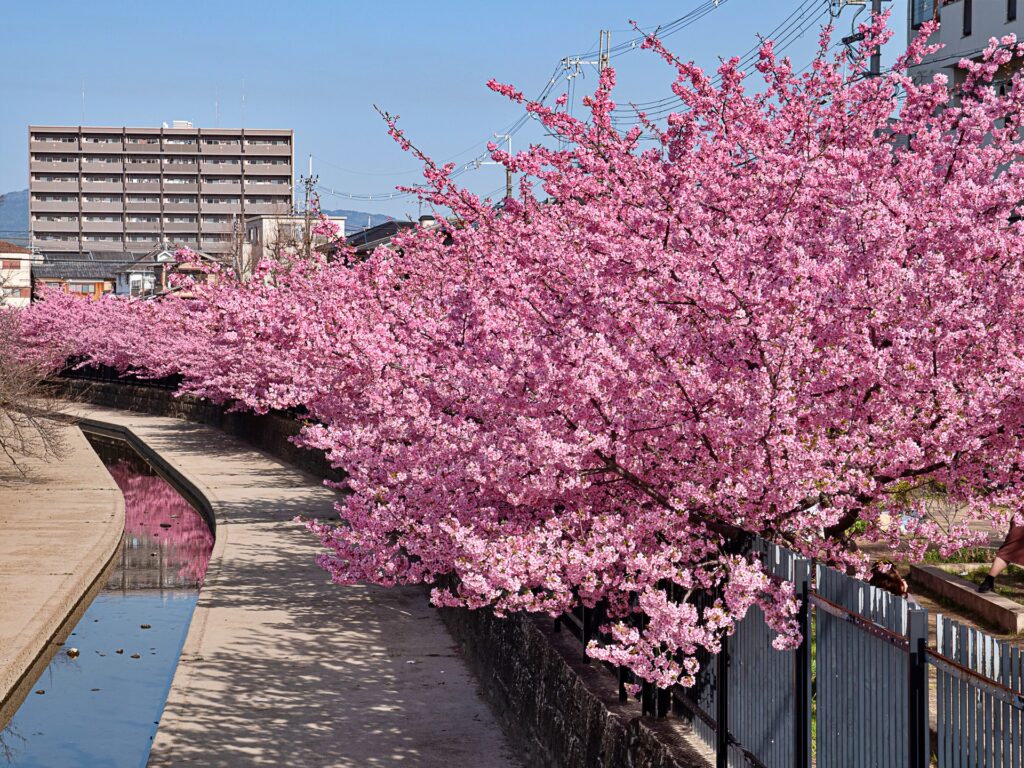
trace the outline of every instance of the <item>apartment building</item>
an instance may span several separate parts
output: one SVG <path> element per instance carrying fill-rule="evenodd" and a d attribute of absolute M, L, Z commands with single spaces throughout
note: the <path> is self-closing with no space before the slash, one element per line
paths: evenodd
<path fill-rule="evenodd" d="M 29 126 L 30 218 L 34 246 L 45 251 L 83 252 L 93 250 L 117 250 L 143 253 L 158 247 L 189 246 L 215 256 L 228 256 L 248 216 L 291 212 L 292 204 L 293 130 L 196 128 L 186 121 L 174 121 L 173 125 L 154 128 L 58 126 Z"/>
<path fill-rule="evenodd" d="M 923 23 L 933 19 L 940 20 L 940 28 L 928 42 L 943 44 L 943 49 L 925 58 L 921 64 L 911 69 L 911 75 L 918 82 L 929 80 L 937 73 L 947 74 L 951 88 L 963 82 L 965 73 L 957 66 L 961 59 L 978 59 L 992 37 L 1000 38 L 1014 32 L 1019 39 L 1024 38 L 1024 2 L 1018 15 L 1018 0 L 908 0 L 908 37 L 914 39 Z M 999 73 L 998 80 L 1005 83 L 1020 66 L 1020 60 L 1015 60 L 1006 70 Z"/>

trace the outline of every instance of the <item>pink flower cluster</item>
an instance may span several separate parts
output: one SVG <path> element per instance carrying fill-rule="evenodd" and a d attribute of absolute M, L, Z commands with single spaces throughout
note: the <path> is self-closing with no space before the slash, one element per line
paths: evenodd
<path fill-rule="evenodd" d="M 337 582 L 431 583 L 436 604 L 558 614 L 576 604 L 608 603 L 613 642 L 589 651 L 661 684 L 693 681 L 698 649 L 713 650 L 755 604 L 780 632 L 779 648 L 796 641 L 792 587 L 771 581 L 753 559 L 727 554 L 732 540 L 749 532 L 842 567 L 865 568 L 848 532 L 862 520 L 868 537 L 915 553 L 928 544 L 951 548 L 971 542 L 970 520 L 1004 521 L 1021 512 L 1024 475 L 1024 238 L 1015 213 L 1024 193 L 1019 137 L 1024 124 L 1024 86 L 1001 93 L 987 87 L 997 71 L 1023 52 L 1012 38 L 993 42 L 951 105 L 943 80 L 914 84 L 905 69 L 928 52 L 928 25 L 893 71 L 872 79 L 860 76 L 873 44 L 888 37 L 881 18 L 867 32 L 852 75 L 828 52 L 828 29 L 813 67 L 799 74 L 765 42 L 757 66 L 763 86 L 750 91 L 735 59 L 721 64 L 717 86 L 708 74 L 648 41 L 679 74 L 672 89 L 680 105 L 667 121 L 619 133 L 612 124 L 614 71 L 604 70 L 586 121 L 538 103 L 525 107 L 564 143 L 493 156 L 521 175 L 518 195 L 499 210 L 453 183 L 450 167 L 429 162 L 389 118 L 395 140 L 425 160 L 424 199 L 455 223 L 412 231 L 364 261 L 267 262 L 250 280 L 197 285 L 191 296 L 154 302 L 84 301 L 46 291 L 24 320 L 34 343 L 146 375 L 181 374 L 185 391 L 259 412 L 301 406 L 310 416 L 299 440 L 350 473 L 341 524 L 308 522 L 326 550 L 319 560 Z M 669 599 L 666 584 L 685 595 L 711 589 L 722 598 L 706 608 Z M 493 89 L 519 102 L 519 91 L 494 83 Z M 936 515 L 932 501 L 939 493 L 948 516 Z"/>

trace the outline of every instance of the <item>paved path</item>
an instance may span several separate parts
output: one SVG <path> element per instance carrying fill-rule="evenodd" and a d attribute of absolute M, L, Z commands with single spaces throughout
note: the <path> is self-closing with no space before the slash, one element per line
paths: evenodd
<path fill-rule="evenodd" d="M 76 404 L 72 413 L 130 431 L 206 496 L 216 515 L 216 544 L 151 756 L 152 766 L 337 766 L 341 767 L 418 766 L 445 768 L 502 768 L 517 764 L 452 640 L 420 588 L 385 590 L 369 586 L 337 587 L 313 561 L 320 546 L 292 517 L 333 515 L 333 494 L 312 478 L 217 430 L 190 422 Z"/>
<path fill-rule="evenodd" d="M 58 461 L 21 460 L 26 476 L 19 473 L 4 455 L 0 454 L 0 727 L 12 715 L 38 670 L 37 662 L 44 656 L 51 639 L 92 586 L 118 548 L 124 527 L 124 501 L 119 489 L 79 430 L 71 426 L 65 429 L 66 450 Z"/>

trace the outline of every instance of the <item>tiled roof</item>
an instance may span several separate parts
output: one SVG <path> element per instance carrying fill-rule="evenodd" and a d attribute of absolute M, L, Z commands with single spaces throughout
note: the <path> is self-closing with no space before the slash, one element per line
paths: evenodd
<path fill-rule="evenodd" d="M 138 259 L 138 254 L 124 251 L 49 252 L 42 253 L 43 261 L 32 266 L 32 274 L 34 278 L 42 278 L 72 280 L 114 280 L 116 271 L 121 267 Z"/>
<path fill-rule="evenodd" d="M 8 241 L 0 240 L 0 253 L 7 254 L 12 254 L 16 253 L 21 254 L 32 254 L 31 250 L 22 246 L 17 245 Z"/>
<path fill-rule="evenodd" d="M 346 238 L 346 243 L 350 246 L 355 248 L 357 252 L 368 252 L 380 245 L 388 242 L 401 231 L 410 229 L 416 226 L 416 222 L 404 221 L 391 221 L 354 233 Z"/>

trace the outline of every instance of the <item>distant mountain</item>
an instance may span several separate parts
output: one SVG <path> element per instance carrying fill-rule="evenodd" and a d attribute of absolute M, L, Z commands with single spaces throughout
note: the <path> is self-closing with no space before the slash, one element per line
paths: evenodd
<path fill-rule="evenodd" d="M 0 240 L 23 244 L 28 244 L 29 212 L 29 194 L 27 189 L 23 190 L 0 194 Z"/>
<path fill-rule="evenodd" d="M 28 244 L 29 214 L 29 193 L 27 189 L 0 194 L 0 239 L 20 244 Z M 394 218 L 386 215 L 345 209 L 324 210 L 327 215 L 346 217 L 346 233 L 354 233 L 371 226 L 375 226 L 389 221 Z"/>
<path fill-rule="evenodd" d="M 324 210 L 323 213 L 329 216 L 342 216 L 346 217 L 346 223 L 345 228 L 346 234 L 351 234 L 373 226 L 392 221 L 394 217 L 382 214 L 375 214 L 359 211 L 343 209 L 335 209 L 333 210 Z"/>

